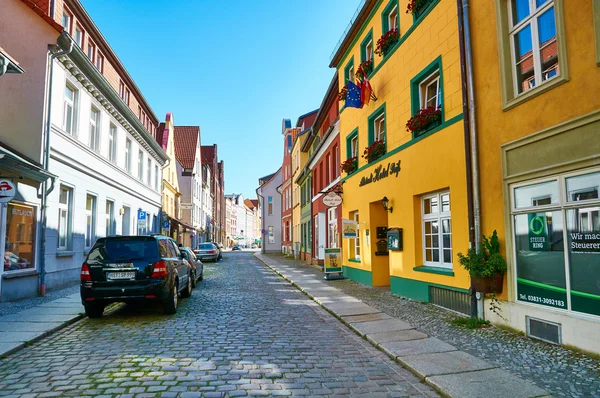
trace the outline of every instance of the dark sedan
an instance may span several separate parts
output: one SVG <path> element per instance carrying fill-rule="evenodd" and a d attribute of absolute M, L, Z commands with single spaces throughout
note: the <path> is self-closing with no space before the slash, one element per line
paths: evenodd
<path fill-rule="evenodd" d="M 194 251 L 197 257 L 201 259 L 201 261 L 210 261 L 217 262 L 220 258 L 220 251 L 217 246 L 213 243 L 201 243 L 198 249 Z"/>
<path fill-rule="evenodd" d="M 190 264 L 192 268 L 192 277 L 193 275 L 192 281 L 193 287 L 196 287 L 196 283 L 203 280 L 203 264 L 201 260 L 195 255 L 191 248 L 185 247 L 180 247 L 180 250 L 184 257 Z"/>

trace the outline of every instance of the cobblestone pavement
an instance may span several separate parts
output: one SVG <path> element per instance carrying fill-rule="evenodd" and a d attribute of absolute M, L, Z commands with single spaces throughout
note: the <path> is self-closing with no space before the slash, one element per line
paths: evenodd
<path fill-rule="evenodd" d="M 530 339 L 522 335 L 494 327 L 472 330 L 454 325 L 449 322 L 457 317 L 454 313 L 439 307 L 403 298 L 392 294 L 388 291 L 363 285 L 347 279 L 325 282 L 390 315 L 410 323 L 413 327 L 450 344 L 461 350 L 483 359 L 527 380 L 531 381 L 555 396 L 592 397 L 600 397 L 600 361 L 565 348 Z M 322 278 L 324 273 L 314 267 L 279 255 L 268 255 L 281 264 L 292 265 Z"/>
<path fill-rule="evenodd" d="M 0 361 L 0 396 L 99 396 L 226 397 L 251 396 L 306 396 L 429 397 L 438 396 L 433 390 L 354 333 L 319 306 L 264 266 L 249 253 L 227 253 L 223 262 L 205 265 L 205 279 L 189 299 L 182 300 L 177 315 L 164 317 L 161 306 L 123 306 L 106 314 L 100 319 L 85 319 Z"/>
<path fill-rule="evenodd" d="M 48 292 L 45 297 L 34 297 L 12 302 L 8 302 L 0 303 L 0 316 L 12 314 L 55 300 L 79 292 L 79 285 L 78 285 Z"/>

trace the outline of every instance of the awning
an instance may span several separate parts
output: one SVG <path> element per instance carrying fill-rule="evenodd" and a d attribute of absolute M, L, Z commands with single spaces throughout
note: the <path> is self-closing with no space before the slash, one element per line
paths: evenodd
<path fill-rule="evenodd" d="M 54 180 L 57 176 L 43 169 L 41 166 L 8 148 L 4 145 L 0 143 L 0 175 L 10 174 L 14 174 L 15 177 L 25 177 L 39 182 L 43 182 L 50 178 L 50 179 Z"/>
<path fill-rule="evenodd" d="M 176 223 L 188 230 L 193 231 L 197 230 L 192 226 L 178 219 L 172 218 L 174 217 L 169 216 L 169 221 L 170 219 L 171 223 Z"/>

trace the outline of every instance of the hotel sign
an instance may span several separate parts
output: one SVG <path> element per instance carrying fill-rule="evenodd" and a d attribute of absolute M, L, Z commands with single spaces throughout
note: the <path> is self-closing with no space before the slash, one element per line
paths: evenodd
<path fill-rule="evenodd" d="M 382 180 L 390 176 L 394 176 L 397 177 L 401 169 L 401 161 L 399 160 L 396 162 L 388 163 L 387 168 L 382 165 L 377 166 L 372 173 L 368 176 L 363 176 L 358 186 L 363 186 L 368 184 Z"/>

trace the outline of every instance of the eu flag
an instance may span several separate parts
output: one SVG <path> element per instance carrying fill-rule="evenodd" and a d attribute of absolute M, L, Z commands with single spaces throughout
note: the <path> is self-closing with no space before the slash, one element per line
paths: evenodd
<path fill-rule="evenodd" d="M 348 81 L 347 86 L 348 87 L 346 96 L 345 107 L 349 107 L 362 108 L 361 94 L 361 90 L 356 84 L 351 81 Z"/>

